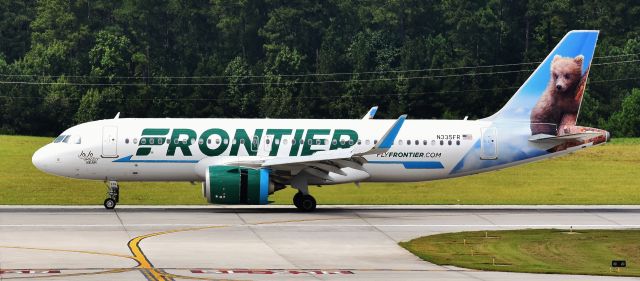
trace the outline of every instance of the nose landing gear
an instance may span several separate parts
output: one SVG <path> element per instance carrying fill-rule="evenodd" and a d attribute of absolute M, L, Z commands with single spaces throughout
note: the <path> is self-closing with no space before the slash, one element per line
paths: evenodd
<path fill-rule="evenodd" d="M 114 209 L 116 205 L 119 201 L 119 186 L 117 182 L 118 181 L 109 181 L 108 191 L 107 194 L 108 198 L 104 200 L 104 207 L 107 209 Z"/>

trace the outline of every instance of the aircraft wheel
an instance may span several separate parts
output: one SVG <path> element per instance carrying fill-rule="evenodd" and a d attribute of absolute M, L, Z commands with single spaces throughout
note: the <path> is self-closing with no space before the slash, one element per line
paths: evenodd
<path fill-rule="evenodd" d="M 301 208 L 300 205 L 301 200 L 303 196 L 304 196 L 302 192 L 298 192 L 294 195 L 293 200 L 294 205 L 298 208 Z"/>
<path fill-rule="evenodd" d="M 311 212 L 315 210 L 316 208 L 316 200 L 310 195 L 303 195 L 300 200 L 299 205 L 297 206 L 300 211 L 307 212 Z"/>
<path fill-rule="evenodd" d="M 108 198 L 104 200 L 104 207 L 109 210 L 114 209 L 116 205 L 116 201 L 115 200 L 111 198 Z"/>

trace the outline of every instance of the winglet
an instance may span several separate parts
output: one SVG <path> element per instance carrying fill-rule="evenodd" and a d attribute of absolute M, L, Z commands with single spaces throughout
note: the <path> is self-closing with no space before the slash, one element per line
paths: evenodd
<path fill-rule="evenodd" d="M 374 106 L 363 116 L 362 120 L 364 120 L 373 119 L 377 111 L 378 107 L 379 106 Z"/>
<path fill-rule="evenodd" d="M 400 116 L 393 125 L 385 134 L 375 148 L 384 149 L 389 149 L 392 145 L 394 143 L 395 139 L 399 132 L 407 116 L 406 114 Z"/>
<path fill-rule="evenodd" d="M 371 149 L 363 153 L 358 153 L 359 156 L 365 155 L 381 153 L 385 152 L 390 149 L 394 142 L 407 116 L 406 113 L 405 115 L 401 115 L 387 131 L 378 143 Z"/>

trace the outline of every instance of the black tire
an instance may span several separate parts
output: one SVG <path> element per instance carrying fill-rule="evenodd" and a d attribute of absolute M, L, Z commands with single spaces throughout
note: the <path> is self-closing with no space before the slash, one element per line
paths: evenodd
<path fill-rule="evenodd" d="M 298 208 L 302 208 L 300 206 L 300 202 L 303 196 L 304 196 L 302 192 L 298 192 L 294 195 L 293 200 L 294 205 Z"/>
<path fill-rule="evenodd" d="M 116 201 L 114 199 L 108 198 L 104 200 L 104 204 L 103 204 L 105 208 L 109 210 L 114 209 L 116 205 Z"/>
<path fill-rule="evenodd" d="M 301 199 L 300 198 L 299 206 L 297 206 L 300 211 L 307 212 L 311 212 L 315 210 L 316 208 L 316 200 L 310 195 L 303 195 Z"/>

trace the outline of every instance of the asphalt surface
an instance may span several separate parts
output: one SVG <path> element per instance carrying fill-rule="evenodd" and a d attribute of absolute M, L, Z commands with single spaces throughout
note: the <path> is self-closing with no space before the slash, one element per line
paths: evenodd
<path fill-rule="evenodd" d="M 472 230 L 521 229 L 525 228 L 600 229 L 640 228 L 640 206 L 346 206 L 321 206 L 315 213 L 300 213 L 286 206 L 252 207 L 168 207 L 118 206 L 114 212 L 97 207 L 16 206 L 0 206 L 0 279 L 33 278 L 51 280 L 381 280 L 569 280 L 618 280 L 626 278 L 610 277 L 487 272 L 439 266 L 422 261 L 398 246 L 398 242 L 430 234 Z"/>

